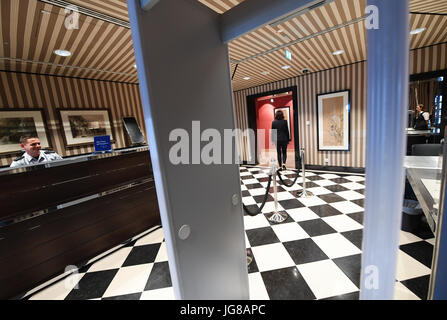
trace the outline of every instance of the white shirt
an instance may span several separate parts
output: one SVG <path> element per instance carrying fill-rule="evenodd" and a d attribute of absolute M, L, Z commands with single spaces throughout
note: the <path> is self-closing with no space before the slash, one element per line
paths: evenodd
<path fill-rule="evenodd" d="M 47 162 L 55 160 L 59 160 L 63 158 L 56 153 L 57 152 L 51 151 L 41 150 L 38 159 L 36 159 L 31 156 L 27 153 L 25 152 L 22 156 L 17 158 L 11 163 L 10 167 L 18 167 L 26 165 L 42 163 L 43 162 Z"/>
<path fill-rule="evenodd" d="M 427 112 L 422 111 L 420 114 L 422 114 L 422 116 L 423 116 L 425 121 L 428 121 L 429 119 L 429 113 Z"/>

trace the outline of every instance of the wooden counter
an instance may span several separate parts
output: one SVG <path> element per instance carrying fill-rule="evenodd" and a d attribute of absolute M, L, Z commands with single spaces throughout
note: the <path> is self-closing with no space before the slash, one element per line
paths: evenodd
<path fill-rule="evenodd" d="M 0 299 L 14 298 L 64 272 L 65 268 L 70 265 L 80 266 L 97 255 L 160 223 L 159 212 L 148 149 L 139 149 L 110 154 L 84 157 L 12 170 L 1 170 L 0 175 L 0 198 L 2 210 L 0 212 Z"/>

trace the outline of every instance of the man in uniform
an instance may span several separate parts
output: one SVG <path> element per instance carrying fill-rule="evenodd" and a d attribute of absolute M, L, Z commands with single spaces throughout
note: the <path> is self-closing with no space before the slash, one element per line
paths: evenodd
<path fill-rule="evenodd" d="M 26 165 L 35 164 L 57 160 L 63 159 L 56 152 L 47 150 L 41 150 L 41 145 L 40 141 L 38 137 L 30 136 L 23 136 L 20 138 L 21 148 L 25 151 L 23 155 L 17 158 L 11 163 L 10 167 L 18 167 Z"/>

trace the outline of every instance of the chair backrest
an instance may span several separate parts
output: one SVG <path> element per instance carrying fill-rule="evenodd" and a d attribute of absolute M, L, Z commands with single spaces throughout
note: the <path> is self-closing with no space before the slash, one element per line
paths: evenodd
<path fill-rule="evenodd" d="M 437 156 L 442 155 L 443 150 L 442 149 L 442 145 L 440 144 L 416 144 L 412 145 L 412 155 L 419 156 Z"/>

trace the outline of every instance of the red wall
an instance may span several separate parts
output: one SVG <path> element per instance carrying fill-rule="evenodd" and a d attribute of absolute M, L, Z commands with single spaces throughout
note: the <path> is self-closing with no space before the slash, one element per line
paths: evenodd
<path fill-rule="evenodd" d="M 273 97 L 274 101 L 273 104 L 270 99 L 261 100 L 256 101 L 256 113 L 257 129 L 266 129 L 265 144 L 266 148 L 268 148 L 270 138 L 269 131 L 271 128 L 272 121 L 274 120 L 274 108 L 283 107 L 289 106 L 290 110 L 291 140 L 288 145 L 288 149 L 294 149 L 294 135 L 293 112 L 293 102 L 291 94 L 290 96 Z"/>

